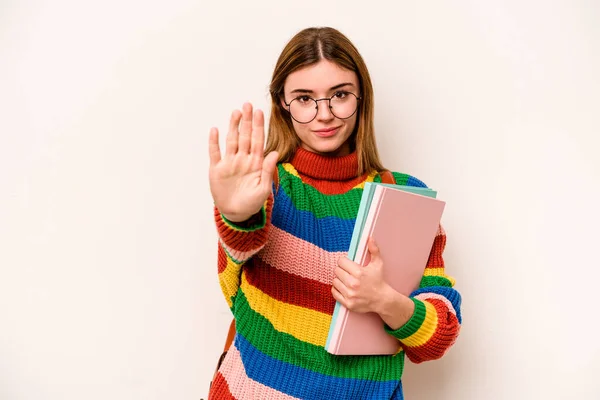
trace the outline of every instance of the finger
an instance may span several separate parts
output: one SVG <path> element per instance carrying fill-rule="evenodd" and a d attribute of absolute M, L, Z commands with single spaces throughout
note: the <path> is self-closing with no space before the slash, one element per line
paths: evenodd
<path fill-rule="evenodd" d="M 250 144 L 252 132 L 252 105 L 248 103 L 245 103 L 242 108 L 242 116 L 239 134 L 238 151 L 245 154 L 249 153 L 250 149 Z"/>
<path fill-rule="evenodd" d="M 337 293 L 338 296 L 345 301 L 346 297 L 347 288 L 343 285 L 343 283 L 337 279 L 334 279 L 332 285 L 332 291 L 333 293 Z M 340 301 L 337 299 L 336 299 L 336 300 Z"/>
<path fill-rule="evenodd" d="M 336 268 L 335 269 L 335 275 L 336 279 L 340 281 L 345 287 L 350 288 L 354 288 L 356 285 L 356 281 L 354 277 L 349 273 L 347 271 L 340 267 Z"/>
<path fill-rule="evenodd" d="M 350 275 L 356 277 L 360 275 L 361 269 L 363 267 L 357 264 L 350 260 L 346 257 L 341 257 L 338 261 L 338 265 L 339 267 Z"/>
<path fill-rule="evenodd" d="M 254 114 L 252 125 L 251 148 L 251 153 L 258 157 L 262 156 L 264 149 L 264 116 L 262 110 L 256 110 Z"/>
<path fill-rule="evenodd" d="M 333 296 L 335 300 L 341 304 L 346 307 L 346 300 L 344 296 L 334 287 L 332 287 L 331 291 Z"/>
<path fill-rule="evenodd" d="M 226 155 L 235 155 L 238 150 L 238 139 L 239 133 L 238 128 L 240 120 L 242 115 L 239 110 L 233 110 L 230 120 L 229 131 L 227 135 L 226 144 Z"/>
<path fill-rule="evenodd" d="M 221 153 L 219 145 L 218 133 L 218 129 L 213 127 L 210 131 L 209 136 L 209 149 L 210 165 L 213 166 L 217 164 L 221 159 Z"/>
<path fill-rule="evenodd" d="M 264 159 L 262 164 L 262 168 L 261 183 L 265 185 L 270 190 L 272 186 L 273 182 L 273 177 L 276 167 L 279 155 L 277 151 L 273 151 L 268 154 Z"/>

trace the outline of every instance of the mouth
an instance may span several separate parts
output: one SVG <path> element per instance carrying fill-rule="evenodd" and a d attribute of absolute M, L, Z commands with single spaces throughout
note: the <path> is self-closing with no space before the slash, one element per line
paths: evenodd
<path fill-rule="evenodd" d="M 338 127 L 326 128 L 313 131 L 317 136 L 322 137 L 329 137 L 333 136 L 337 133 L 340 128 L 339 125 Z"/>

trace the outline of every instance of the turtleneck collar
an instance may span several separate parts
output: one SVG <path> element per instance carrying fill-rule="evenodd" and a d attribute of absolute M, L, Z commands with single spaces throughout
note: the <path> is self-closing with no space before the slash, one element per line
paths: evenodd
<path fill-rule="evenodd" d="M 345 156 L 334 157 L 326 156 L 311 152 L 299 146 L 290 162 L 299 173 L 314 179 L 336 181 L 343 181 L 357 178 L 358 164 L 358 159 L 355 151 Z"/>

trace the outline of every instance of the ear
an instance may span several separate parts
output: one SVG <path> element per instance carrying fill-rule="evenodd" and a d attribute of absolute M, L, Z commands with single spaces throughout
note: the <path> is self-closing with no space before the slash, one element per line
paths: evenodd
<path fill-rule="evenodd" d="M 285 102 L 283 94 L 281 94 L 280 96 L 279 94 L 280 104 L 283 109 L 287 111 L 288 109 L 288 108 Z"/>

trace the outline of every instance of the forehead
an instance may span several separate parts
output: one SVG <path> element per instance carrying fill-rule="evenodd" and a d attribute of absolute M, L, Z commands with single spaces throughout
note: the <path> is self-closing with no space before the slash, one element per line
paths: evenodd
<path fill-rule="evenodd" d="M 287 92 L 298 89 L 303 89 L 310 90 L 314 92 L 326 92 L 331 88 L 342 83 L 353 83 L 358 89 L 358 78 L 355 72 L 342 68 L 339 65 L 327 60 L 322 60 L 315 64 L 296 71 L 288 75 L 283 89 Z"/>

